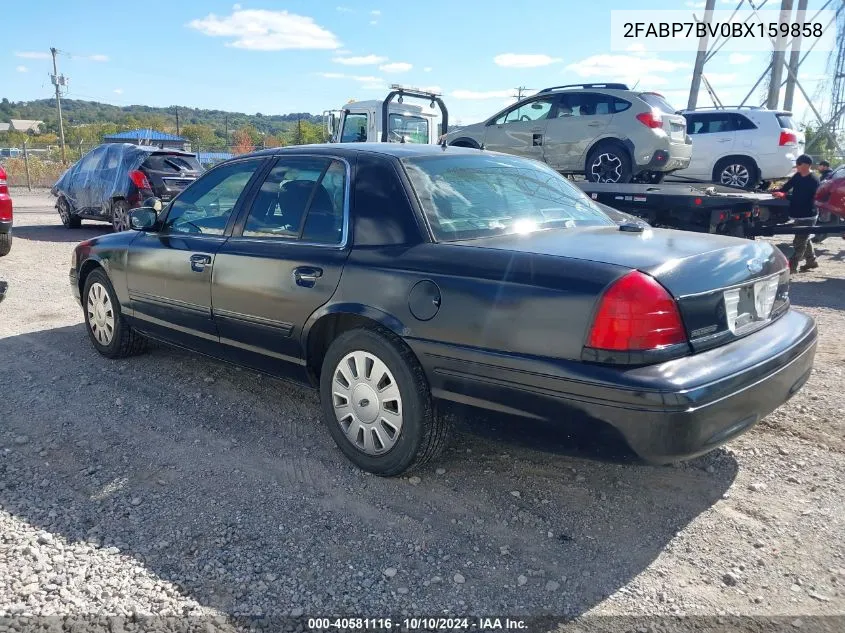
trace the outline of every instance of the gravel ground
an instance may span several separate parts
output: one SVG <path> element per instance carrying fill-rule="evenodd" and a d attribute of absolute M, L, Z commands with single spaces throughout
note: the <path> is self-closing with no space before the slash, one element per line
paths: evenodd
<path fill-rule="evenodd" d="M 651 467 L 632 463 L 614 449 L 594 454 L 588 434 L 554 433 L 539 425 L 460 414 L 450 448 L 441 460 L 410 478 L 382 479 L 357 471 L 341 455 L 320 423 L 315 393 L 177 350 L 161 348 L 122 362 L 101 358 L 88 342 L 67 278 L 71 250 L 78 240 L 107 232 L 108 226 L 86 222 L 80 231 L 64 230 L 44 193 L 15 192 L 16 235 L 10 255 L 0 259 L 0 278 L 9 282 L 8 296 L 0 308 L 0 616 L 95 615 L 297 616 L 579 616 L 783 616 L 798 629 L 818 615 L 845 615 L 845 460 L 845 408 L 840 397 L 845 369 L 845 241 L 830 237 L 818 271 L 798 276 L 792 287 L 793 303 L 819 319 L 820 342 L 815 371 L 803 391 L 745 436 L 702 458 L 674 467 Z"/>

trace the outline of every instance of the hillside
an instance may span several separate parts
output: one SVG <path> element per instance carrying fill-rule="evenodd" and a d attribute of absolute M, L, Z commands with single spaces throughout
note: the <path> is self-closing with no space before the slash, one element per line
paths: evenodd
<path fill-rule="evenodd" d="M 141 105 L 119 106 L 90 101 L 62 99 L 62 108 L 66 125 L 115 123 L 119 125 L 129 118 L 142 119 L 153 117 L 160 117 L 175 129 L 176 123 L 176 113 L 178 108 L 180 126 L 189 125 L 207 125 L 213 128 L 226 129 L 227 121 L 230 130 L 249 125 L 266 134 L 276 134 L 288 129 L 291 123 L 301 119 L 318 124 L 323 118 L 307 113 L 298 113 L 266 115 L 260 113 L 252 114 L 214 110 L 198 109 L 175 106 L 164 108 Z M 4 97 L 0 103 L 0 121 L 7 121 L 12 118 L 44 120 L 49 129 L 56 125 L 56 108 L 54 99 L 43 99 L 27 102 L 11 102 Z"/>

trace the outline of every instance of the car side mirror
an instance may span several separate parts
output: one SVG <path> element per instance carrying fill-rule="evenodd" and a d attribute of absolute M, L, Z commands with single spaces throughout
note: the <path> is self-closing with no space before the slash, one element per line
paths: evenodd
<path fill-rule="evenodd" d="M 155 197 L 151 197 L 144 200 L 141 206 L 145 208 L 152 208 L 157 214 L 161 211 L 163 207 L 163 203 L 159 198 Z"/>
<path fill-rule="evenodd" d="M 153 207 L 141 207 L 132 210 L 130 213 L 130 225 L 133 230 L 142 231 L 147 231 L 152 229 L 156 225 L 158 218 L 158 213 Z"/>

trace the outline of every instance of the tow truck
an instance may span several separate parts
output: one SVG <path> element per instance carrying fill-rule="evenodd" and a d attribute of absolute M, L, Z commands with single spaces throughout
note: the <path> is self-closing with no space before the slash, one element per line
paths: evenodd
<path fill-rule="evenodd" d="M 657 228 L 670 228 L 727 235 L 752 239 L 762 236 L 843 233 L 842 227 L 837 225 L 795 226 L 788 218 L 788 200 L 775 197 L 771 193 L 748 191 L 720 185 L 675 183 L 664 183 L 657 185 L 596 183 L 576 180 L 576 185 L 593 200 L 639 218 Z"/>
<path fill-rule="evenodd" d="M 394 84 L 384 100 L 350 101 L 339 110 L 328 110 L 323 113 L 330 142 L 389 142 L 435 144 L 441 135 L 446 133 L 448 124 L 448 111 L 440 93 Z M 406 98 L 419 99 L 428 102 L 431 110 L 438 106 L 440 112 L 428 112 L 420 105 L 404 103 Z"/>

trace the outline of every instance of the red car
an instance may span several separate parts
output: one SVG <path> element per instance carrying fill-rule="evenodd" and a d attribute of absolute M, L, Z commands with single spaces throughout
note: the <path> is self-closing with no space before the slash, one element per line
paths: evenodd
<path fill-rule="evenodd" d="M 837 216 L 842 220 L 845 219 L 845 164 L 836 169 L 830 178 L 821 183 L 817 191 L 815 200 L 817 209 L 822 217 L 828 213 Z"/>
<path fill-rule="evenodd" d="M 7 175 L 5 169 L 0 164 L 0 256 L 6 255 L 10 251 L 12 242 L 12 224 L 13 218 L 12 201 L 9 193 L 7 181 Z"/>

